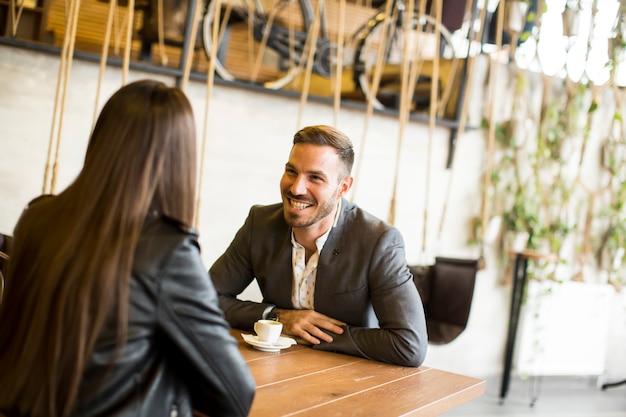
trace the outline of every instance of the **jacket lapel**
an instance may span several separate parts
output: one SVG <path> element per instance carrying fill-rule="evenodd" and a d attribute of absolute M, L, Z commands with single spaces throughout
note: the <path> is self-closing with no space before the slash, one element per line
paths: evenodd
<path fill-rule="evenodd" d="M 336 292 L 337 280 L 341 275 L 346 273 L 346 271 L 339 271 L 338 266 L 347 264 L 344 262 L 338 262 L 344 257 L 350 255 L 346 252 L 345 241 L 345 230 L 346 224 L 353 206 L 344 199 L 342 202 L 342 212 L 336 224 L 331 231 L 324 246 L 319 260 L 317 272 L 315 290 L 316 294 L 332 294 Z M 316 309 L 319 304 L 317 297 L 315 301 Z"/>

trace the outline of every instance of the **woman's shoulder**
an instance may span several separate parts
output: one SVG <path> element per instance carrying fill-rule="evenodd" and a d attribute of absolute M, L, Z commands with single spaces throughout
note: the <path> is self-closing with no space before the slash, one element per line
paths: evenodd
<path fill-rule="evenodd" d="M 197 232 L 191 227 L 175 219 L 161 215 L 147 219 L 138 241 L 135 253 L 135 267 L 142 269 L 158 267 L 163 261 L 172 256 L 175 251 L 184 251 L 190 256 L 199 256 L 200 250 Z"/>
<path fill-rule="evenodd" d="M 23 214 L 27 214 L 34 211 L 39 211 L 39 209 L 47 207 L 47 203 L 49 203 L 56 200 L 56 196 L 51 194 L 42 194 L 30 200 L 26 205 L 24 209 Z"/>
<path fill-rule="evenodd" d="M 142 232 L 142 235 L 153 235 L 174 238 L 196 238 L 197 240 L 198 235 L 197 231 L 191 226 L 179 220 L 169 216 L 158 213 L 152 213 L 147 216 Z"/>
<path fill-rule="evenodd" d="M 43 194 L 39 196 L 34 198 L 28 203 L 27 207 L 31 207 L 39 203 L 46 201 L 51 201 L 55 196 L 51 194 Z"/>
<path fill-rule="evenodd" d="M 168 227 L 175 229 L 178 232 L 195 237 L 197 237 L 198 233 L 196 229 L 189 225 L 188 225 L 181 221 L 171 217 L 164 215 L 160 215 L 160 222 Z"/>
<path fill-rule="evenodd" d="M 47 218 L 48 218 L 49 207 L 48 203 L 56 200 L 56 196 L 49 194 L 45 194 L 34 198 L 27 203 L 14 227 L 13 235 L 16 236 L 22 232 L 31 230 L 35 230 L 35 233 L 42 234 L 41 227 L 48 222 Z"/>

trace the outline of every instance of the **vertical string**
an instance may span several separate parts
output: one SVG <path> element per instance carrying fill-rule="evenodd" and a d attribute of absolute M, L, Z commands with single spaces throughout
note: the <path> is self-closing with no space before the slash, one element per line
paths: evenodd
<path fill-rule="evenodd" d="M 435 28 L 435 53 L 433 59 L 433 74 L 431 80 L 429 114 L 429 132 L 427 146 L 425 176 L 424 203 L 423 220 L 421 262 L 423 264 L 430 264 L 430 259 L 426 256 L 427 252 L 428 208 L 429 204 L 431 175 L 431 167 L 433 140 L 436 122 L 436 118 L 438 94 L 439 50 L 440 38 L 441 7 L 441 0 L 438 0 L 434 2 L 435 8 L 435 16 L 436 21 Z"/>
<path fill-rule="evenodd" d="M 463 94 L 460 113 L 458 117 L 459 124 L 456 135 L 457 138 L 455 148 L 458 149 L 460 139 L 464 134 L 467 116 L 469 98 L 471 94 L 471 80 L 473 80 L 473 75 L 475 60 L 474 55 L 471 55 L 471 46 L 473 42 L 478 42 L 482 37 L 484 25 L 481 25 L 477 33 L 472 31 L 473 37 L 470 36 L 467 57 L 467 74 L 465 78 L 466 85 Z M 448 209 L 453 181 L 456 172 L 455 170 L 454 157 L 456 152 L 451 152 L 449 168 L 450 172 L 448 178 L 444 200 L 444 204 L 437 233 L 437 239 L 440 240 L 443 234 L 443 229 Z M 481 8 L 480 21 L 484 22 L 486 7 Z M 471 0 L 466 3 L 469 5 L 473 3 Z M 483 248 L 481 247 L 481 253 Z"/>
<path fill-rule="evenodd" d="M 67 94 L 67 84 L 69 80 L 76 36 L 76 30 L 78 18 L 78 12 L 80 5 L 80 0 L 71 0 L 69 6 L 69 13 L 66 17 L 66 27 L 63 46 L 61 55 L 53 113 L 53 123 L 51 129 L 51 133 L 47 158 L 47 162 L 44 177 L 43 193 L 54 194 L 56 186 L 62 127 Z M 54 149 L 54 156 L 52 159 L 53 147 Z"/>
<path fill-rule="evenodd" d="M 165 52 L 164 27 L 164 19 L 163 4 L 163 0 L 157 0 L 157 31 L 158 41 L 159 53 L 161 60 L 162 65 L 166 66 L 168 62 L 168 57 Z M 195 1 L 192 0 L 192 3 L 195 4 Z"/>
<path fill-rule="evenodd" d="M 128 17 L 126 39 L 125 46 L 123 63 L 122 80 L 122 85 L 125 85 L 127 83 L 129 70 L 130 58 L 132 47 L 132 33 L 134 29 L 134 22 L 135 0 L 129 0 L 127 8 L 128 8 Z"/>
<path fill-rule="evenodd" d="M 190 75 L 194 52 L 197 36 L 198 25 L 202 15 L 203 9 L 197 5 L 198 0 L 193 0 L 189 3 L 194 6 L 193 20 L 190 34 L 191 38 L 187 44 L 186 53 L 186 60 L 184 64 L 182 81 L 181 82 L 181 88 L 183 91 L 186 89 Z"/>
<path fill-rule="evenodd" d="M 380 37 L 377 53 L 377 59 L 375 65 L 374 73 L 371 84 L 368 89 L 369 95 L 366 99 L 367 103 L 366 115 L 364 121 L 363 137 L 361 144 L 361 150 L 357 158 L 355 170 L 355 178 L 360 173 L 365 152 L 364 152 L 369 124 L 373 111 L 373 104 L 377 94 L 382 73 L 384 53 L 388 30 L 391 23 L 391 8 L 393 1 L 386 1 L 384 16 L 386 16 L 385 20 L 381 23 L 382 27 L 382 33 Z M 359 181 L 355 181 L 353 188 L 352 196 L 355 197 Z M 371 35 L 371 31 L 366 36 Z"/>
<path fill-rule="evenodd" d="M 57 138 L 56 134 L 57 130 L 58 115 L 60 104 L 61 92 L 63 88 L 64 81 L 65 67 L 67 64 L 67 50 L 69 46 L 69 41 L 71 34 L 68 29 L 71 15 L 74 4 L 73 0 L 68 7 L 67 0 L 65 10 L 67 13 L 65 17 L 65 29 L 59 64 L 59 70 L 57 76 L 57 82 L 55 94 L 55 99 L 53 107 L 52 122 L 50 133 L 48 149 L 46 160 L 46 164 L 44 172 L 44 178 L 42 190 L 42 194 L 52 193 L 51 181 L 54 162 L 52 159 L 53 150 L 56 146 Z"/>
<path fill-rule="evenodd" d="M 255 23 L 254 18 L 255 13 L 264 13 L 264 10 L 256 11 L 251 5 L 251 0 L 248 0 L 248 6 L 249 10 L 248 15 L 248 50 L 249 54 L 248 63 L 254 63 L 252 70 L 251 82 L 256 82 L 260 69 L 268 41 L 272 26 L 277 15 L 280 10 L 278 7 L 272 7 L 268 16 L 267 17 L 266 29 L 264 31 L 259 47 L 258 53 L 254 56 L 255 37 L 253 32 Z"/>
<path fill-rule="evenodd" d="M 95 125 L 97 118 L 99 105 L 99 101 L 104 71 L 105 73 L 108 56 L 113 19 L 117 5 L 117 0 L 110 0 L 109 9 L 105 32 L 102 49 L 100 62 L 99 73 L 97 84 L 92 124 L 92 129 Z"/>
<path fill-rule="evenodd" d="M 202 202 L 202 198 L 204 171 L 206 160 L 206 151 L 208 139 L 209 121 L 209 113 L 214 83 L 215 69 L 215 63 L 217 55 L 218 46 L 221 42 L 220 32 L 223 34 L 224 28 L 220 31 L 220 20 L 222 0 L 213 0 L 215 9 L 211 30 L 211 36 L 212 42 L 209 60 L 207 68 L 207 77 L 206 100 L 202 137 L 200 157 L 198 175 L 198 184 L 196 200 L 196 204 L 194 225 L 196 229 L 199 229 L 200 221 L 200 211 Z M 230 9 L 229 7 L 224 24 L 225 25 L 230 14 Z M 208 7 L 212 7 L 210 4 Z"/>
<path fill-rule="evenodd" d="M 388 217 L 388 221 L 391 225 L 395 224 L 397 190 L 398 186 L 401 154 L 402 152 L 405 126 L 408 121 L 411 108 L 410 104 L 412 100 L 414 88 L 411 84 L 410 79 L 411 70 L 421 64 L 417 44 L 413 45 L 410 39 L 415 10 L 415 5 L 414 0 L 409 0 L 409 7 L 404 13 L 408 16 L 406 20 L 409 23 L 402 22 L 402 38 L 404 41 L 402 57 L 402 66 L 400 74 L 401 79 L 400 98 L 400 107 L 398 113 L 399 126 L 396 150 L 395 171 Z M 418 34 L 421 33 L 421 25 L 417 25 Z M 422 15 L 421 10 L 418 14 L 418 21 L 420 21 Z"/>
<path fill-rule="evenodd" d="M 340 108 L 341 97 L 343 77 L 344 42 L 345 23 L 346 5 L 346 0 L 340 0 L 339 7 L 339 21 L 337 45 L 337 65 L 335 66 L 334 77 L 334 126 L 338 126 L 338 120 Z M 331 62 L 331 79 L 333 72 L 333 67 Z"/>
<path fill-rule="evenodd" d="M 495 143 L 495 127 L 496 123 L 494 119 L 495 96 L 499 81 L 499 67 L 498 54 L 501 50 L 502 44 L 502 31 L 504 19 L 504 15 L 505 7 L 500 7 L 498 10 L 496 30 L 496 54 L 491 56 L 490 83 L 488 115 L 488 130 L 487 157 L 484 176 L 483 193 L 481 204 L 481 220 L 484 236 L 487 227 L 489 212 L 487 208 L 488 195 L 491 184 L 491 177 L 493 166 L 493 158 Z"/>
<path fill-rule="evenodd" d="M 10 10 L 11 18 L 10 18 L 12 26 L 12 36 L 15 37 L 17 32 L 17 29 L 19 25 L 19 22 L 21 19 L 22 12 L 24 8 L 24 1 L 22 1 L 20 5 L 16 16 L 15 11 L 15 0 L 11 0 L 10 3 Z"/>
<path fill-rule="evenodd" d="M 314 18 L 307 39 L 303 53 L 307 50 L 308 54 L 306 61 L 306 68 L 304 82 L 302 89 L 296 127 L 298 130 L 302 125 L 302 120 L 304 108 L 308 97 L 312 72 L 313 63 L 316 50 L 317 42 L 324 3 L 324 0 L 318 0 L 318 2 Z"/>

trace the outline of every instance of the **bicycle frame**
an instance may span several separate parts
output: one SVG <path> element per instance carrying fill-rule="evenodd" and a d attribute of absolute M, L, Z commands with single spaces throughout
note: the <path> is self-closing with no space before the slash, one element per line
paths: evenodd
<path fill-rule="evenodd" d="M 267 21 L 264 16 L 258 16 L 261 17 L 254 22 L 254 36 L 257 41 L 261 42 L 264 36 L 267 36 L 267 45 L 279 54 L 285 60 L 292 59 L 298 66 L 302 63 L 307 39 L 309 35 L 305 32 L 291 30 L 283 26 L 275 25 L 270 26 L 269 37 L 267 34 Z M 320 14 L 320 31 L 321 35 L 317 38 L 313 66 L 313 71 L 329 78 L 331 69 L 330 64 L 331 51 L 333 45 L 328 38 L 327 25 L 324 15 L 323 5 Z M 314 12 L 310 1 L 306 0 L 297 0 L 303 12 L 304 28 L 311 28 L 314 20 Z M 259 0 L 255 0 L 255 4 L 256 10 L 262 10 Z M 295 0 L 281 0 L 280 4 L 287 3 Z"/>
<path fill-rule="evenodd" d="M 215 41 L 218 52 L 215 68 L 222 78 L 231 81 L 240 80 L 262 83 L 266 88 L 281 89 L 303 71 L 302 65 L 309 59 L 310 46 L 316 50 L 310 63 L 312 72 L 328 78 L 331 74 L 336 42 L 330 39 L 325 4 L 319 4 L 319 25 L 315 18 L 315 4 L 308 0 L 225 0 L 225 17 Z M 368 45 L 374 45 L 378 38 L 370 36 L 382 27 L 385 31 L 384 38 L 387 45 L 381 55 L 384 63 L 392 62 L 390 56 L 400 51 L 399 45 L 406 29 L 413 31 L 421 25 L 421 19 L 416 15 L 409 28 L 404 28 L 406 8 L 405 0 L 389 0 L 392 4 L 382 4 L 349 36 L 346 45 L 345 59 L 351 61 L 355 78 L 363 91 L 368 90 L 364 85 L 372 60 L 364 61 L 364 57 L 377 53 L 374 49 L 368 49 Z M 208 57 L 214 44 L 212 37 L 214 16 L 220 16 L 215 0 L 207 4 L 203 26 L 203 38 Z M 240 49 L 235 48 L 231 59 L 218 50 L 227 43 L 231 32 L 228 28 L 232 28 L 234 39 L 249 46 Z M 245 32 L 241 30 L 241 23 L 249 29 L 249 33 L 257 49 L 245 37 Z M 307 45 L 313 34 L 313 26 L 319 35 L 312 46 Z M 250 78 L 246 78 L 239 63 L 250 68 Z M 256 81 L 259 74 L 263 74 L 260 81 Z M 433 20 L 424 20 L 433 25 Z M 297 9 L 297 15 L 291 14 Z"/>
<path fill-rule="evenodd" d="M 294 31 L 282 26 L 272 25 L 267 40 L 267 46 L 271 48 L 286 60 L 291 58 L 297 65 L 301 63 L 308 34 L 301 31 Z M 313 71 L 318 74 L 327 77 L 331 76 L 331 56 L 332 50 L 337 45 L 329 40 L 323 5 L 320 11 L 320 35 L 316 42 L 316 50 L 313 65 Z M 373 28 L 386 19 L 386 5 L 382 4 L 376 11 L 375 14 L 352 33 L 350 38 L 353 46 L 363 42 Z M 304 28 L 311 28 L 314 17 L 314 13 L 310 0 L 297 0 L 303 12 Z M 404 0 L 389 0 L 393 2 L 390 15 L 395 16 L 395 27 L 402 26 L 403 14 L 406 8 Z M 261 42 L 267 30 L 266 19 L 262 18 L 256 21 L 254 27 L 254 35 L 256 40 Z M 260 10 L 259 0 L 255 0 L 256 8 Z M 294 0 L 282 0 L 282 4 Z M 395 33 L 390 24 L 390 33 Z M 384 54 L 390 54 L 389 49 Z M 360 69 L 355 68 L 355 73 Z"/>

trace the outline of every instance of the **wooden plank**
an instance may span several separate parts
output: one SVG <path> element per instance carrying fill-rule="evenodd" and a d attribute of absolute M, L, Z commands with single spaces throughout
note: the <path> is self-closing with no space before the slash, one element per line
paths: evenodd
<path fill-rule="evenodd" d="M 97 41 L 102 44 L 106 28 L 109 5 L 95 0 L 82 0 L 78 18 L 77 33 L 77 40 L 88 40 Z M 65 34 L 66 20 L 65 0 L 51 0 L 48 18 L 48 30 L 54 31 L 56 39 L 62 40 Z M 123 7 L 117 7 L 118 19 L 120 26 L 127 17 L 127 8 Z M 140 12 L 136 12 L 134 26 L 136 31 L 141 25 L 141 16 Z M 114 41 L 114 33 L 110 39 Z M 119 31 L 124 29 L 118 27 Z"/>
<path fill-rule="evenodd" d="M 346 2 L 346 6 L 344 21 L 344 38 L 345 42 L 349 42 L 351 38 L 362 25 L 370 18 L 374 16 L 376 9 L 370 7 L 362 4 L 358 4 L 351 2 Z M 328 35 L 331 41 L 336 42 L 338 39 L 340 24 L 340 0 L 325 0 L 325 18 L 327 23 Z M 317 7 L 317 0 L 312 0 L 313 10 Z"/>
<path fill-rule="evenodd" d="M 268 385 L 296 378 L 304 377 L 308 377 L 318 372 L 330 370 L 364 361 L 364 359 L 337 354 L 328 354 L 321 357 L 318 354 L 311 357 L 311 353 L 316 353 L 310 347 L 305 351 L 295 351 L 289 352 L 289 349 L 273 355 L 265 353 L 266 357 L 248 362 L 248 365 L 255 378 L 258 388 Z"/>
<path fill-rule="evenodd" d="M 301 417 L 308 416 L 332 415 L 336 417 L 360 415 L 373 417 L 378 416 L 414 416 L 425 417 L 436 416 L 476 397 L 485 393 L 485 381 L 442 371 L 433 368 L 429 368 L 423 372 L 406 376 L 378 386 L 374 389 L 364 390 L 355 394 L 317 405 L 294 414 Z"/>
<path fill-rule="evenodd" d="M 334 403 L 340 399 L 350 397 L 359 392 L 366 392 L 403 377 L 426 372 L 428 368 L 419 368 L 401 367 L 373 361 L 366 360 L 349 363 L 344 366 L 334 367 L 317 372 L 303 375 L 257 388 L 257 393 L 249 416 L 282 416 L 317 407 L 321 404 Z M 318 352 L 311 349 L 296 352 L 301 361 L 319 360 L 330 352 Z M 312 352 L 318 355 L 305 355 L 306 352 Z M 339 355 L 345 359 L 351 357 L 344 355 Z M 316 415 L 328 415 L 323 413 Z"/>

